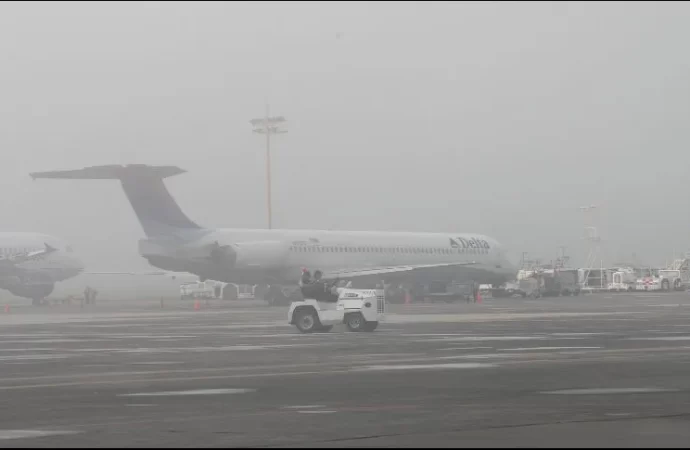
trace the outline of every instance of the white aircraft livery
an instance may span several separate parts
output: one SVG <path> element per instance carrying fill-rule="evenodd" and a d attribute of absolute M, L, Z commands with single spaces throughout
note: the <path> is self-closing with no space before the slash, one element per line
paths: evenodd
<path fill-rule="evenodd" d="M 37 233 L 15 232 L 0 232 L 0 288 L 7 290 L 17 296 L 32 299 L 34 305 L 41 304 L 44 298 L 52 292 L 56 283 L 76 276 L 83 272 L 84 268 L 80 260 L 73 255 L 71 247 L 55 237 Z"/>
<path fill-rule="evenodd" d="M 84 169 L 31 173 L 31 178 L 119 180 L 147 238 L 139 240 L 139 253 L 154 266 L 167 271 L 192 273 L 202 278 L 238 284 L 271 285 L 264 299 L 271 302 L 287 300 L 286 290 L 297 286 L 302 268 L 322 271 L 324 279 L 336 278 L 358 282 L 403 280 L 415 284 L 463 282 L 474 281 L 478 283 L 499 285 L 515 277 L 517 269 L 507 260 L 501 245 L 495 240 L 485 235 L 469 233 L 440 233 L 266 229 L 210 229 L 198 225 L 186 216 L 165 187 L 163 179 L 186 172 L 174 166 L 125 165 L 90 166 Z"/>

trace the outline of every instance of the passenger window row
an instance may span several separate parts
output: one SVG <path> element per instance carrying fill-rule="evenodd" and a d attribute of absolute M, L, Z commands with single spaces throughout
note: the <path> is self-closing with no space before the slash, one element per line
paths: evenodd
<path fill-rule="evenodd" d="M 13 255 L 32 252 L 34 250 L 27 248 L 0 248 L 0 254 L 5 255 Z"/>
<path fill-rule="evenodd" d="M 473 254 L 488 254 L 488 249 L 478 248 L 447 248 L 395 247 L 361 246 L 298 246 L 290 246 L 290 252 L 331 253 L 374 253 L 397 254 L 426 254 L 445 255 L 462 254 L 466 253 Z"/>

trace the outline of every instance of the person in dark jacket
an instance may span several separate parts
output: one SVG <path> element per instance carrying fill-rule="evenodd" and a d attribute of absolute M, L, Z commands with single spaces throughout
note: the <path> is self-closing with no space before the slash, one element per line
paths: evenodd
<path fill-rule="evenodd" d="M 88 305 L 89 304 L 91 303 L 92 290 L 90 286 L 87 285 L 84 290 L 84 300 L 83 302 Z"/>
<path fill-rule="evenodd" d="M 475 282 L 473 282 L 473 299 L 474 303 L 477 303 L 478 301 L 480 289 L 480 287 L 479 283 Z"/>
<path fill-rule="evenodd" d="M 301 281 L 302 285 L 307 285 L 311 283 L 311 275 L 308 269 L 303 269 L 303 271 Z"/>

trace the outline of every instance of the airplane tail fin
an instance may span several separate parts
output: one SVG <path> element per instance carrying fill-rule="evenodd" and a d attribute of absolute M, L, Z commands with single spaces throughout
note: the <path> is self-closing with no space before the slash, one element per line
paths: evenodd
<path fill-rule="evenodd" d="M 34 179 L 115 179 L 120 181 L 124 191 L 146 235 L 150 237 L 169 235 L 181 230 L 196 230 L 201 228 L 184 214 L 165 186 L 163 180 L 168 177 L 184 173 L 186 171 L 174 166 L 153 166 L 136 164 L 138 165 L 114 165 L 94 166 L 76 170 L 53 171 L 32 173 L 29 175 Z"/>

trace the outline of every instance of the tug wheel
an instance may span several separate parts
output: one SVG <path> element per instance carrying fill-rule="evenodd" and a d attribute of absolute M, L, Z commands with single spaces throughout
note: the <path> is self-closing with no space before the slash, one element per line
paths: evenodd
<path fill-rule="evenodd" d="M 346 317 L 345 322 L 348 329 L 353 332 L 358 332 L 364 329 L 366 323 L 364 317 L 359 313 L 351 313 Z"/>
<path fill-rule="evenodd" d="M 304 308 L 296 311 L 296 316 L 294 322 L 299 331 L 303 333 L 311 333 L 317 331 L 320 327 L 319 321 L 315 311 L 313 308 Z"/>

